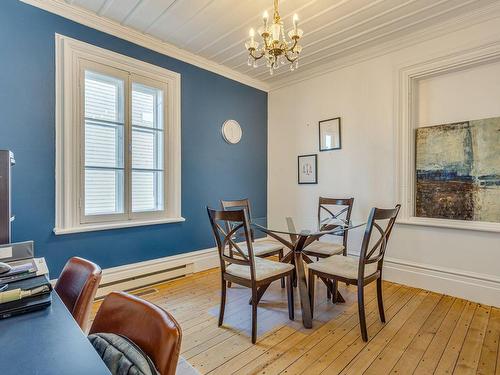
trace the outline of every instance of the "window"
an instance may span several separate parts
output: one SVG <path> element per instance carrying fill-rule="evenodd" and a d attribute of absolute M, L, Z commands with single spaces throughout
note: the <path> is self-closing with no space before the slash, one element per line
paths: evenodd
<path fill-rule="evenodd" d="M 180 76 L 176 73 L 65 37 L 56 35 L 57 52 L 56 75 L 57 84 L 56 113 L 56 220 L 55 233 L 60 234 L 180 221 L 184 220 L 180 214 Z"/>

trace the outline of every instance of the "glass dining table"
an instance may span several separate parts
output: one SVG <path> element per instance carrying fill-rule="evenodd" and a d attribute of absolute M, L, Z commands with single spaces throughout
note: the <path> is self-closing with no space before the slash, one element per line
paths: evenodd
<path fill-rule="evenodd" d="M 306 217 L 299 216 L 295 217 L 285 217 L 281 220 L 275 220 L 268 222 L 267 218 L 251 218 L 251 226 L 254 231 L 264 233 L 278 241 L 291 250 L 280 261 L 295 264 L 296 276 L 295 281 L 299 291 L 300 301 L 302 313 L 302 321 L 305 328 L 312 328 L 312 315 L 311 302 L 308 291 L 307 282 L 304 264 L 306 258 L 303 253 L 303 249 L 313 242 L 325 235 L 341 235 L 346 231 L 364 226 L 366 222 L 347 222 L 338 218 L 329 217 L 319 221 L 317 217 Z M 257 298 L 260 300 L 269 286 L 259 288 Z M 336 298 L 339 303 L 343 301 L 342 296 L 337 292 Z M 323 279 L 327 288 L 330 288 L 328 281 Z"/>

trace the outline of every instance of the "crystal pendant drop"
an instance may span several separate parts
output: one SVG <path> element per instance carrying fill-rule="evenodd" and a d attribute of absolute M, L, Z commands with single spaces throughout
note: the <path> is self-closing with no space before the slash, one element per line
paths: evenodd
<path fill-rule="evenodd" d="M 247 64 L 249 66 L 251 66 L 252 65 L 252 61 L 251 57 L 248 57 Z"/>
<path fill-rule="evenodd" d="M 294 67 L 292 63 L 290 66 L 290 71 L 294 71 Z"/>
<path fill-rule="evenodd" d="M 274 73 L 272 66 L 270 69 L 270 75 L 273 75 Z"/>
<path fill-rule="evenodd" d="M 253 63 L 253 68 L 257 68 L 258 66 L 256 59 Z"/>

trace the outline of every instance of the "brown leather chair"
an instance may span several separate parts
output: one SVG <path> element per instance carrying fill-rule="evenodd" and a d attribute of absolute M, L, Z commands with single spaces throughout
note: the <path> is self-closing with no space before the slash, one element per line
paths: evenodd
<path fill-rule="evenodd" d="M 123 292 L 111 292 L 104 300 L 94 320 L 89 333 L 112 333 L 125 336 L 141 348 L 151 359 L 161 375 L 175 375 L 180 351 L 182 332 L 178 323 L 170 314 L 154 304 Z"/>
<path fill-rule="evenodd" d="M 78 257 L 72 257 L 66 264 L 58 279 L 54 288 L 83 331 L 85 331 L 89 318 L 94 298 L 101 279 L 102 272 L 100 267 L 94 263 Z"/>

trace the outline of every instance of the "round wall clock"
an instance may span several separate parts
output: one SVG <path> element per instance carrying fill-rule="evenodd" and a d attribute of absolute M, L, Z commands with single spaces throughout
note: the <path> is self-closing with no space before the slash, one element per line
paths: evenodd
<path fill-rule="evenodd" d="M 235 144 L 239 143 L 242 137 L 242 131 L 241 127 L 237 121 L 235 120 L 226 120 L 222 126 L 221 132 L 225 141 L 230 144 Z"/>

